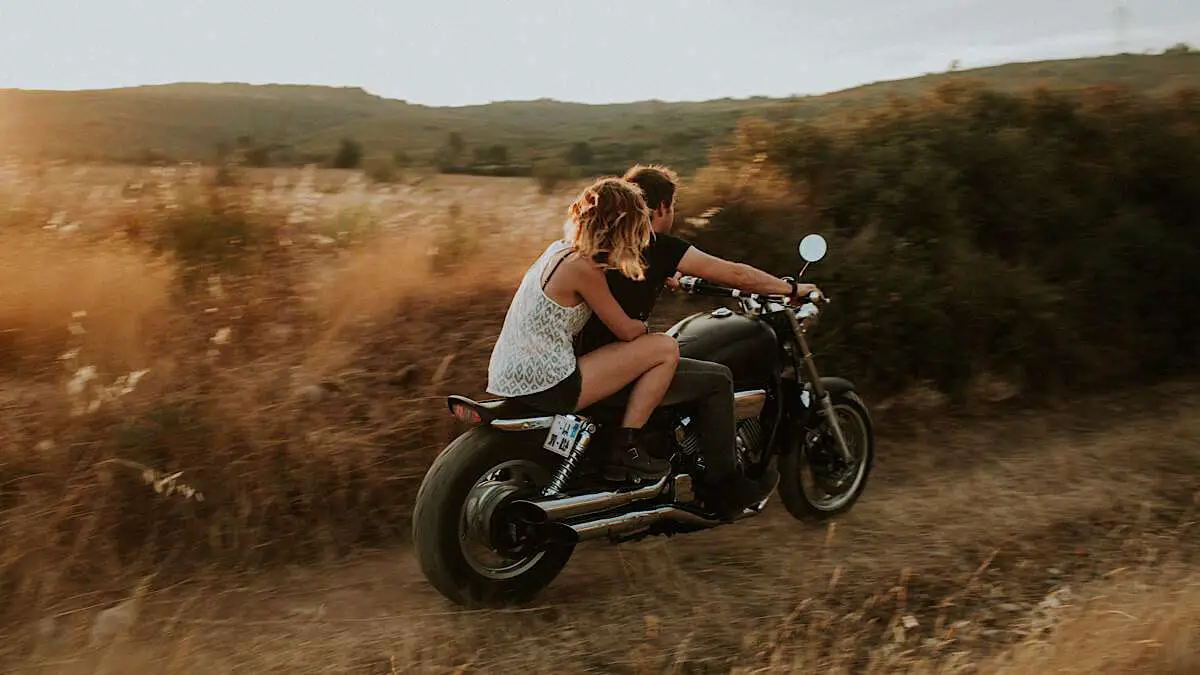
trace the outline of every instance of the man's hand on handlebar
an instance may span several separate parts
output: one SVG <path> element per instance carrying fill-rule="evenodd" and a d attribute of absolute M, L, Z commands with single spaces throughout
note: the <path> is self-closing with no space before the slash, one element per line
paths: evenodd
<path fill-rule="evenodd" d="M 796 292 L 788 297 L 791 303 L 796 303 L 806 301 L 810 293 L 814 291 L 820 292 L 820 290 L 815 284 L 805 283 L 798 283 L 796 286 Z"/>
<path fill-rule="evenodd" d="M 691 275 L 684 275 L 676 279 L 667 280 L 667 285 L 673 288 L 679 288 L 685 292 L 723 297 L 744 297 L 755 295 L 724 286 L 711 283 Z M 784 293 L 765 295 L 762 299 L 781 299 L 789 304 L 800 304 L 811 301 L 824 303 L 828 302 L 828 298 L 815 284 L 803 283 L 796 284 L 796 292 L 791 294 L 791 281 L 784 279 L 788 284 L 788 291 Z M 810 297 L 815 293 L 817 297 Z"/>

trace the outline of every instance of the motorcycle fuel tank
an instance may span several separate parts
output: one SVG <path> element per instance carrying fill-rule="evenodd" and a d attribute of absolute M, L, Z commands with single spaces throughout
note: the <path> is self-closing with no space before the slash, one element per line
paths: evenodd
<path fill-rule="evenodd" d="M 681 357 L 717 362 L 726 365 L 733 373 L 735 389 L 762 388 L 769 384 L 778 370 L 779 356 L 778 340 L 773 330 L 766 323 L 737 314 L 726 308 L 720 308 L 714 311 L 694 314 L 682 320 L 666 332 L 678 341 Z"/>

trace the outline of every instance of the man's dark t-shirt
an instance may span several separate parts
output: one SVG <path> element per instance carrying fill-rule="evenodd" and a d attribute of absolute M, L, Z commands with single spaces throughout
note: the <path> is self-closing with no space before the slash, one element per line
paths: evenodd
<path fill-rule="evenodd" d="M 642 255 L 646 263 L 645 280 L 635 281 L 624 276 L 617 270 L 606 270 L 606 276 L 610 290 L 617 302 L 630 317 L 643 321 L 647 320 L 664 286 L 666 280 L 676 273 L 679 262 L 691 246 L 689 242 L 671 235 L 656 233 Z M 576 355 L 583 355 L 617 339 L 598 316 L 593 314 L 576 339 Z"/>

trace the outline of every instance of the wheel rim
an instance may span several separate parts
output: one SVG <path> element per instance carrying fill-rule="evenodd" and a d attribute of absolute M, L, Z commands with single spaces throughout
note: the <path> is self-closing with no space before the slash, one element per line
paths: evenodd
<path fill-rule="evenodd" d="M 806 500 L 815 508 L 822 511 L 835 511 L 853 499 L 865 477 L 867 465 L 866 459 L 868 435 L 866 422 L 855 408 L 843 403 L 834 404 L 833 408 L 849 451 L 853 458 L 852 463 L 848 465 L 841 459 L 832 431 L 825 425 L 814 432 L 809 431 L 803 445 L 804 459 L 800 467 L 802 489 Z M 810 442 L 813 432 L 817 435 L 816 442 Z M 834 485 L 838 486 L 832 493 L 826 489 Z M 820 465 L 819 469 L 814 467 L 814 461 Z"/>
<path fill-rule="evenodd" d="M 519 495 L 524 496 L 538 492 L 538 487 L 548 482 L 547 471 L 531 460 L 510 460 L 497 465 L 485 472 L 466 495 L 459 519 L 459 542 L 465 560 L 479 574 L 489 579 L 502 580 L 520 576 L 538 563 L 546 553 L 542 549 L 526 555 L 514 554 L 508 551 L 499 550 L 494 546 L 493 523 L 496 508 Z M 509 530 L 505 534 L 519 543 L 519 533 Z"/>

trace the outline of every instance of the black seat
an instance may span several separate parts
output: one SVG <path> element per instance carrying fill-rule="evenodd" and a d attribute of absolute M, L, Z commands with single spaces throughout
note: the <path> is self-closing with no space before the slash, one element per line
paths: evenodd
<path fill-rule="evenodd" d="M 483 420 L 489 422 L 496 419 L 516 419 L 546 416 L 550 414 L 539 410 L 517 400 L 502 398 L 477 401 L 467 397 L 458 395 L 447 396 L 447 404 L 452 410 L 456 403 L 465 405 L 475 410 Z"/>
<path fill-rule="evenodd" d="M 461 395 L 452 395 L 447 397 L 447 405 L 453 410 L 455 404 L 465 405 L 475 410 L 483 421 L 490 422 L 497 419 L 518 419 L 550 416 L 554 414 L 537 409 L 516 399 L 500 398 L 477 401 Z M 625 400 L 608 398 L 594 404 L 578 413 L 585 416 L 603 416 L 624 410 Z"/>

